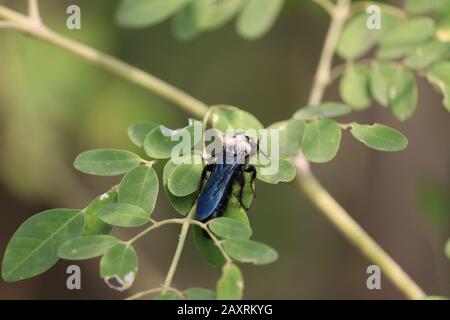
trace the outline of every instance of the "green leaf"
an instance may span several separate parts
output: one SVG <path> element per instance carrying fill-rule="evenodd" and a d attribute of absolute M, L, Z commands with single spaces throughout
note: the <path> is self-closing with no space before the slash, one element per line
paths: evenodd
<path fill-rule="evenodd" d="M 257 179 L 264 182 L 272 184 L 277 184 L 281 182 L 289 182 L 294 179 L 296 175 L 296 171 L 294 167 L 288 160 L 284 159 L 277 159 L 271 156 L 271 164 L 275 165 L 276 161 L 278 161 L 278 169 L 273 173 L 265 171 L 268 170 L 268 167 L 262 167 L 258 168 Z"/>
<path fill-rule="evenodd" d="M 144 166 L 139 166 L 128 173 L 121 182 L 118 191 L 118 202 L 134 205 L 143 208 L 150 216 L 154 209 L 159 189 L 159 184 L 157 175 L 155 171 L 152 167 Z"/>
<path fill-rule="evenodd" d="M 134 249 L 131 245 L 119 243 L 111 248 L 105 253 L 100 262 L 100 274 L 109 286 L 117 290 L 122 291 L 127 289 L 134 283 L 138 269 L 138 258 Z"/>
<path fill-rule="evenodd" d="M 217 284 L 217 300 L 237 300 L 242 299 L 242 297 L 244 286 L 242 274 L 238 267 L 233 264 L 226 264 L 222 270 L 222 275 Z"/>
<path fill-rule="evenodd" d="M 120 4 L 116 15 L 116 19 L 119 24 L 126 27 L 138 28 L 151 26 L 163 21 L 180 9 L 186 4 L 187 0 L 123 0 Z"/>
<path fill-rule="evenodd" d="M 340 126 L 335 121 L 325 118 L 323 119 L 315 120 L 307 124 L 303 135 L 302 144 L 302 152 L 309 161 L 317 163 L 323 163 L 332 160 L 336 155 L 339 149 L 342 134 Z"/>
<path fill-rule="evenodd" d="M 381 38 L 380 43 L 382 47 L 395 48 L 403 47 L 407 46 L 416 45 L 426 40 L 431 37 L 434 31 L 435 26 L 434 22 L 431 18 L 425 17 L 419 17 L 410 19 L 399 24 L 394 28 L 385 33 Z"/>
<path fill-rule="evenodd" d="M 403 134 L 396 130 L 381 124 L 367 125 L 363 125 L 352 123 L 351 126 L 351 132 L 354 137 L 358 140 L 362 142 L 369 147 L 376 150 L 385 151 L 399 151 L 405 149 L 408 143 L 407 139 Z"/>
<path fill-rule="evenodd" d="M 224 265 L 226 261 L 221 252 L 217 247 L 213 241 L 208 237 L 206 233 L 201 227 L 194 225 L 193 228 L 193 235 L 196 246 L 199 252 L 204 259 L 211 265 L 216 267 L 220 267 Z"/>
<path fill-rule="evenodd" d="M 450 239 L 448 240 L 447 241 L 445 249 L 445 253 L 448 259 L 450 259 Z"/>
<path fill-rule="evenodd" d="M 147 155 L 152 158 L 159 159 L 168 159 L 175 155 L 180 156 L 190 153 L 190 151 L 194 146 L 196 142 L 193 138 L 195 138 L 194 133 L 197 122 L 195 124 L 187 127 L 175 130 L 172 130 L 163 126 L 156 127 L 149 133 L 144 141 L 143 147 Z M 201 129 L 199 134 L 201 137 Z"/>
<path fill-rule="evenodd" d="M 224 266 L 225 260 L 221 252 L 210 238 L 206 234 L 204 230 L 197 226 L 193 226 L 193 233 L 195 242 L 198 249 L 200 253 L 205 259 L 209 263 L 214 266 L 219 267 Z M 234 219 L 241 223 L 247 225 L 250 229 L 250 223 L 246 212 L 235 197 L 231 197 L 228 203 L 226 211 L 221 216 Z M 248 205 L 245 202 L 244 205 Z"/>
<path fill-rule="evenodd" d="M 432 65 L 427 71 L 427 77 L 429 81 L 433 84 L 440 90 L 443 95 L 443 104 L 449 112 L 450 110 L 450 61 L 441 61 L 443 62 L 438 62 Z"/>
<path fill-rule="evenodd" d="M 58 248 L 58 256 L 63 259 L 72 260 L 81 260 L 93 258 L 102 255 L 114 245 L 118 244 L 119 240 L 113 236 L 105 235 L 94 235 L 92 236 L 87 236 L 79 238 L 72 239 L 66 242 Z"/>
<path fill-rule="evenodd" d="M 250 40 L 256 39 L 262 36 L 267 32 L 268 32 L 275 22 L 280 13 L 284 3 L 284 0 L 248 0 L 248 1 L 238 19 L 237 24 L 237 32 L 243 37 Z"/>
<path fill-rule="evenodd" d="M 162 293 L 156 296 L 153 300 L 182 300 L 183 298 L 181 295 L 176 292 L 172 291 L 168 291 L 170 292 Z"/>
<path fill-rule="evenodd" d="M 84 228 L 84 221 L 83 217 L 78 210 L 64 209 L 52 209 L 37 214 L 26 220 L 15 233 L 9 242 L 6 249 L 2 265 L 2 277 L 7 282 L 12 282 L 27 279 L 33 277 L 46 271 L 50 268 L 58 261 L 57 250 L 61 245 L 71 239 L 76 238 L 81 236 Z"/>
<path fill-rule="evenodd" d="M 267 245 L 250 240 L 238 239 L 226 239 L 223 243 L 223 248 L 234 260 L 245 263 L 252 263 L 256 265 L 262 265 L 272 263 L 278 259 L 278 255 L 276 251 Z"/>
<path fill-rule="evenodd" d="M 201 32 L 200 26 L 198 24 L 198 1 L 190 1 L 177 13 L 173 21 L 173 30 L 176 37 L 180 40 L 191 40 Z"/>
<path fill-rule="evenodd" d="M 441 42 L 434 38 L 433 38 L 428 41 L 415 47 L 407 57 L 406 57 L 404 62 L 407 67 L 414 69 L 422 69 L 426 68 L 435 62 L 449 55 L 450 49 L 450 44 Z"/>
<path fill-rule="evenodd" d="M 347 60 L 354 60 L 364 55 L 377 43 L 381 36 L 394 28 L 398 23 L 398 18 L 395 17 L 381 10 L 381 20 L 383 25 L 381 29 L 374 29 L 372 30 L 367 27 L 368 17 L 369 17 L 366 12 L 360 13 L 352 17 L 344 27 L 339 40 L 337 48 L 337 53 L 343 58 Z"/>
<path fill-rule="evenodd" d="M 131 152 L 125 150 L 105 149 L 99 149 L 83 152 L 77 156 L 74 162 L 74 167 L 78 170 L 85 173 L 102 176 L 114 176 L 123 174 L 138 166 L 142 159 L 137 155 Z"/>
<path fill-rule="evenodd" d="M 132 142 L 139 147 L 142 147 L 143 144 L 147 135 L 155 128 L 159 126 L 158 124 L 152 123 L 136 123 L 131 126 L 128 130 L 128 135 Z"/>
<path fill-rule="evenodd" d="M 182 197 L 190 195 L 198 190 L 203 169 L 203 162 L 201 156 L 197 155 L 192 155 L 194 156 L 190 157 L 192 163 L 181 163 L 177 165 L 170 175 L 168 179 L 168 188 L 170 192 L 174 195 L 178 197 Z"/>
<path fill-rule="evenodd" d="M 400 69 L 389 81 L 389 87 L 388 91 L 389 103 L 390 108 L 395 116 L 400 120 L 403 121 L 411 117 L 416 109 L 418 96 L 417 90 L 417 86 L 415 78 L 413 74 L 409 71 L 405 69 Z"/>
<path fill-rule="evenodd" d="M 116 203 L 118 195 L 116 191 L 110 191 L 99 196 L 95 199 L 82 211 L 84 215 L 85 221 L 85 229 L 83 235 L 85 236 L 92 235 L 96 235 L 109 234 L 112 228 L 112 226 L 100 220 L 99 216 L 99 212 L 101 208 L 109 204 Z"/>
<path fill-rule="evenodd" d="M 296 119 L 290 119 L 288 120 L 274 123 L 267 128 L 269 130 L 278 130 L 278 141 L 272 141 L 271 133 L 272 132 L 268 131 L 268 136 L 263 135 L 260 139 L 260 148 L 264 149 L 266 154 L 281 158 L 287 158 L 294 155 L 299 151 L 300 147 L 301 140 L 303 133 L 305 125 L 303 121 Z M 277 149 L 272 150 L 272 143 L 278 143 L 278 152 L 274 151 Z M 267 151 L 266 149 L 262 146 L 267 146 Z"/>
<path fill-rule="evenodd" d="M 210 220 L 208 223 L 208 227 L 213 233 L 219 237 L 224 238 L 245 239 L 249 239 L 252 233 L 252 231 L 249 226 L 236 220 L 236 219 L 224 217 L 221 217 Z"/>
<path fill-rule="evenodd" d="M 173 170 L 178 166 L 170 160 L 166 164 L 164 168 L 163 175 L 163 184 L 164 190 L 169 201 L 175 210 L 181 214 L 186 215 L 190 210 L 193 206 L 197 198 L 197 193 L 191 193 L 190 195 L 183 197 L 177 197 L 171 193 L 168 187 L 168 181 L 170 176 Z"/>
<path fill-rule="evenodd" d="M 105 222 L 112 225 L 116 226 L 125 227 L 135 227 L 143 225 L 150 221 L 150 216 L 145 210 L 138 206 L 125 203 L 115 203 L 103 207 L 100 211 L 100 219 Z"/>
<path fill-rule="evenodd" d="M 201 8 L 200 8 L 198 16 L 199 21 L 198 24 L 202 30 L 212 30 L 216 29 L 231 20 L 236 13 L 240 10 L 243 3 L 243 0 L 231 0 L 219 2 L 215 1 L 205 0 L 197 0 Z"/>
<path fill-rule="evenodd" d="M 380 104 L 385 107 L 389 105 L 389 100 L 390 80 L 399 71 L 399 67 L 393 64 L 389 63 L 381 63 L 374 66 L 371 73 L 370 82 L 371 93 L 375 100 Z"/>
<path fill-rule="evenodd" d="M 371 102 L 370 90 L 370 72 L 369 68 L 363 65 L 355 65 L 345 72 L 345 73 L 341 79 L 339 88 L 341 96 L 344 102 L 350 106 L 355 110 L 362 110 L 366 109 L 370 106 Z"/>
<path fill-rule="evenodd" d="M 208 0 L 196 0 L 188 3 L 176 16 L 174 20 L 174 30 L 177 37 L 182 40 L 187 40 L 191 39 L 203 31 L 209 31 L 218 28 L 230 20 L 238 11 L 241 8 L 242 0 L 229 0 L 220 2 Z"/>
<path fill-rule="evenodd" d="M 213 106 L 214 109 L 212 115 L 212 127 L 226 133 L 226 130 L 231 129 L 238 130 L 244 132 L 247 130 L 251 130 L 247 133 L 256 141 L 259 139 L 257 130 L 263 129 L 263 125 L 251 114 L 247 112 L 236 107 L 220 105 L 216 106 Z M 254 130 L 256 132 L 249 132 Z"/>
<path fill-rule="evenodd" d="M 432 11 L 437 11 L 441 9 L 444 9 L 447 5 L 447 8 L 450 4 L 450 0 L 431 0 L 433 1 L 427 0 L 406 0 L 405 4 L 405 8 L 409 13 L 414 14 L 421 14 L 428 13 Z"/>
<path fill-rule="evenodd" d="M 353 110 L 350 107 L 344 104 L 333 102 L 325 102 L 321 104 L 316 106 L 310 106 L 303 108 L 299 109 L 294 115 L 294 119 L 307 120 L 312 120 L 322 118 L 329 118 L 336 117 L 348 114 Z"/>
<path fill-rule="evenodd" d="M 215 300 L 216 298 L 216 294 L 214 291 L 206 289 L 200 288 L 190 288 L 184 291 L 184 292 L 188 300 Z"/>

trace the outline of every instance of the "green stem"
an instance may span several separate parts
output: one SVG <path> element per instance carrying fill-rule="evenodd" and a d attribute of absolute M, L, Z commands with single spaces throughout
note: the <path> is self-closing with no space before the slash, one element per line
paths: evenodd
<path fill-rule="evenodd" d="M 426 295 L 421 289 L 402 269 L 352 218 L 338 203 L 315 178 L 310 169 L 308 162 L 301 153 L 295 157 L 293 162 L 297 169 L 297 181 L 299 186 L 311 200 L 321 211 L 337 228 L 341 233 L 371 261 L 380 266 L 382 270 L 399 289 L 408 297 L 412 299 L 423 299 Z M 316 105 L 320 103 L 327 87 L 330 81 L 330 72 L 333 58 L 336 50 L 337 42 L 345 22 L 349 14 L 351 2 L 350 0 L 338 0 L 331 18 L 332 18 L 321 55 L 309 101 L 309 105 Z"/>
<path fill-rule="evenodd" d="M 37 24 L 35 20 L 0 5 L 0 16 L 12 22 L 15 22 L 15 26 L 21 31 L 25 33 L 64 49 L 82 58 L 91 63 L 101 67 L 129 81 L 145 88 L 163 97 L 179 106 L 186 111 L 198 117 L 203 117 L 206 113 L 208 109 L 207 105 L 184 92 L 161 80 L 152 75 L 109 55 L 96 50 L 86 45 L 63 36 L 49 29 L 42 24 Z"/>
<path fill-rule="evenodd" d="M 208 112 L 208 105 L 148 73 L 106 54 L 56 33 L 34 19 L 0 5 L 0 18 L 7 19 L 1 23 L 12 23 L 7 25 L 22 32 L 62 48 L 131 82 L 160 95 L 191 114 L 202 118 Z M 317 181 L 309 170 L 305 171 L 297 165 L 297 169 L 299 173 L 299 185 L 312 200 L 335 225 L 372 261 L 378 263 L 398 287 L 403 290 L 408 297 L 415 298 L 424 298 L 424 294 L 418 287 L 387 254 L 382 251 L 373 241 L 337 203 Z M 333 7 L 326 5 L 327 10 L 333 9 L 332 20 L 324 45 L 309 102 L 313 105 L 320 103 L 329 80 L 331 65 L 340 31 L 348 15 L 350 0 L 338 0 L 337 4 Z M 178 264 L 190 224 L 189 219 L 173 219 L 156 223 L 131 239 L 128 243 L 132 243 L 156 228 L 169 223 L 179 223 L 183 220 L 179 242 L 162 290 L 168 291 Z M 303 156 L 299 155 L 294 163 L 307 163 Z M 328 1 L 317 1 L 323 5 Z M 399 277 L 400 281 L 393 279 Z"/>
<path fill-rule="evenodd" d="M 176 250 L 164 282 L 162 289 L 162 293 L 165 293 L 171 286 L 173 279 L 175 273 L 183 250 L 190 224 L 190 220 L 194 217 L 196 210 L 195 204 L 188 215 L 184 220 L 179 237 L 179 239 Z"/>
<path fill-rule="evenodd" d="M 156 222 L 135 236 L 126 242 L 128 244 L 132 244 L 152 231 L 164 225 L 171 224 L 184 224 L 186 221 L 186 219 L 169 219 L 158 222 Z"/>
<path fill-rule="evenodd" d="M 307 163 L 299 163 L 297 166 L 299 174 L 302 178 L 297 180 L 299 186 L 312 201 L 317 206 L 345 237 L 367 257 L 371 261 L 379 266 L 396 287 L 400 289 L 405 295 L 411 299 L 421 299 L 425 298 L 425 294 L 421 289 L 383 249 L 358 225 L 338 203 L 321 185 L 307 168 Z"/>

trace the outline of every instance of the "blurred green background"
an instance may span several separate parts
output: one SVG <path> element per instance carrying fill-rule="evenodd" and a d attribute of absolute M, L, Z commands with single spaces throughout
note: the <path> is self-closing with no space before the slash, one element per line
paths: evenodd
<path fill-rule="evenodd" d="M 125 148 L 138 151 L 127 138 L 126 129 L 135 121 L 153 121 L 173 128 L 187 125 L 188 115 L 162 99 L 57 48 L 11 31 L 0 30 L 0 257 L 14 232 L 25 219 L 38 212 L 51 207 L 82 208 L 93 198 L 118 182 L 118 178 L 102 178 L 83 175 L 72 168 L 72 161 L 79 152 L 95 148 Z M 142 30 L 121 29 L 114 25 L 114 14 L 118 1 L 92 0 L 42 0 L 41 9 L 44 21 L 57 31 L 117 57 L 157 76 L 210 104 L 223 103 L 238 106 L 253 113 L 266 125 L 289 117 L 306 102 L 328 23 L 328 17 L 311 1 L 290 0 L 272 31 L 260 40 L 249 42 L 238 37 L 232 24 L 188 42 L 180 42 L 173 37 L 170 22 Z M 444 244 L 449 234 L 450 207 L 450 116 L 441 104 L 441 98 L 430 85 L 419 80 L 419 107 L 413 118 L 405 123 L 398 122 L 387 109 L 375 106 L 366 111 L 353 114 L 347 118 L 363 123 L 381 122 L 401 130 L 410 140 L 408 148 L 401 153 L 380 153 L 367 148 L 345 134 L 338 157 L 329 164 L 312 166 L 323 184 L 382 247 L 430 294 L 450 295 L 450 263 L 443 255 Z M 404 298 L 383 276 L 381 290 L 370 291 L 366 287 L 368 261 L 340 235 L 315 207 L 291 183 L 274 186 L 257 183 L 257 199 L 250 211 L 255 238 L 277 249 L 281 258 L 274 264 L 260 267 L 243 266 L 246 299 L 261 299 L 361 298 L 365 299 Z M 78 262 L 82 270 L 82 289 L 70 291 L 66 287 L 66 267 L 72 263 L 63 260 L 43 275 L 17 283 L 0 282 L 0 299 L 33 298 L 83 299 L 121 298 L 135 292 L 157 286 L 162 282 L 175 249 L 179 230 L 169 226 L 150 235 L 136 244 L 140 260 L 140 271 L 135 285 L 124 294 L 110 290 L 99 277 L 98 260 Z M 193 241 L 189 240 L 173 284 L 180 289 L 195 286 L 213 288 L 220 273 L 208 265 L 196 251 Z M 71 3 L 81 6 L 82 30 L 65 29 L 66 9 Z M 158 219 L 177 216 L 161 192 L 154 217 Z M 24 11 L 26 1 L 0 0 L 0 4 Z M 335 84 L 327 93 L 326 100 L 339 100 Z M 122 230 L 116 235 L 126 238 L 135 232 Z"/>

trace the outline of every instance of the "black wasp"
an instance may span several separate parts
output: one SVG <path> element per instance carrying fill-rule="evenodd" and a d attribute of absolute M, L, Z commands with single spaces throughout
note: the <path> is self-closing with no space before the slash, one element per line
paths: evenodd
<path fill-rule="evenodd" d="M 254 193 L 253 184 L 257 174 L 256 168 L 248 163 L 249 158 L 258 152 L 259 147 L 253 138 L 243 134 L 237 134 L 226 140 L 220 152 L 216 155 L 213 163 L 206 165 L 203 170 L 201 184 L 206 179 L 208 171 L 210 174 L 206 183 L 198 198 L 196 211 L 197 217 L 200 221 L 205 221 L 215 217 L 223 213 L 226 209 L 229 200 L 232 194 L 234 182 L 238 182 L 240 187 L 239 200 L 242 206 L 242 195 L 245 183 L 244 171 L 252 173 L 250 184 Z"/>

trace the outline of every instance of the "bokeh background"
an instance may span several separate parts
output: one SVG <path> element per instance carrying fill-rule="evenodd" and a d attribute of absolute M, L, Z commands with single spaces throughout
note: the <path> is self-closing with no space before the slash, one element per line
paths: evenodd
<path fill-rule="evenodd" d="M 102 193 L 119 179 L 86 176 L 72 168 L 72 161 L 79 152 L 95 148 L 125 148 L 139 152 L 127 138 L 126 129 L 135 121 L 152 121 L 171 127 L 181 127 L 187 123 L 188 115 L 156 96 L 57 48 L 11 31 L 0 30 L 0 254 L 2 258 L 8 241 L 22 222 L 35 213 L 51 207 L 83 208 L 97 195 Z M 94 0 L 41 0 L 41 11 L 46 23 L 58 31 L 148 71 L 210 104 L 221 103 L 235 105 L 253 113 L 266 125 L 289 117 L 299 108 L 305 106 L 329 19 L 312 1 L 289 0 L 272 31 L 261 39 L 251 42 L 240 39 L 232 24 L 188 42 L 180 42 L 173 37 L 170 22 L 142 30 L 122 29 L 114 25 L 114 14 L 118 1 Z M 312 166 L 320 180 L 377 242 L 430 294 L 450 295 L 450 263 L 443 255 L 445 240 L 449 237 L 450 159 L 450 114 L 441 106 L 441 98 L 430 85 L 419 80 L 419 107 L 412 119 L 404 123 L 397 121 L 388 110 L 376 105 L 366 111 L 353 114 L 346 118 L 365 123 L 381 122 L 401 130 L 409 139 L 408 149 L 398 153 L 383 153 L 372 151 L 345 134 L 339 155 L 331 163 Z M 269 266 L 243 266 L 246 299 L 357 299 L 404 298 L 383 276 L 381 290 L 369 291 L 366 287 L 366 268 L 370 264 L 291 183 L 274 186 L 257 183 L 257 198 L 250 211 L 255 237 L 277 249 L 281 258 Z M 66 288 L 66 269 L 70 262 L 62 261 L 46 273 L 32 279 L 14 283 L 0 282 L 0 299 L 89 299 L 122 298 L 136 292 L 156 286 L 162 282 L 176 246 L 179 228 L 170 226 L 161 229 L 138 242 L 136 246 L 140 259 L 140 269 L 136 284 L 124 294 L 110 290 L 99 277 L 98 259 L 77 263 L 82 268 L 82 289 L 71 291 Z M 188 241 L 173 285 L 179 288 L 198 286 L 213 288 L 220 272 L 207 264 L 197 252 L 193 241 Z M 82 31 L 65 29 L 66 9 L 69 4 L 78 4 L 82 11 Z M 161 192 L 154 217 L 160 219 L 177 216 Z M 0 0 L 1 4 L 25 11 L 25 0 Z M 335 84 L 327 92 L 326 100 L 339 100 Z M 121 230 L 114 233 L 125 239 L 136 231 Z"/>

